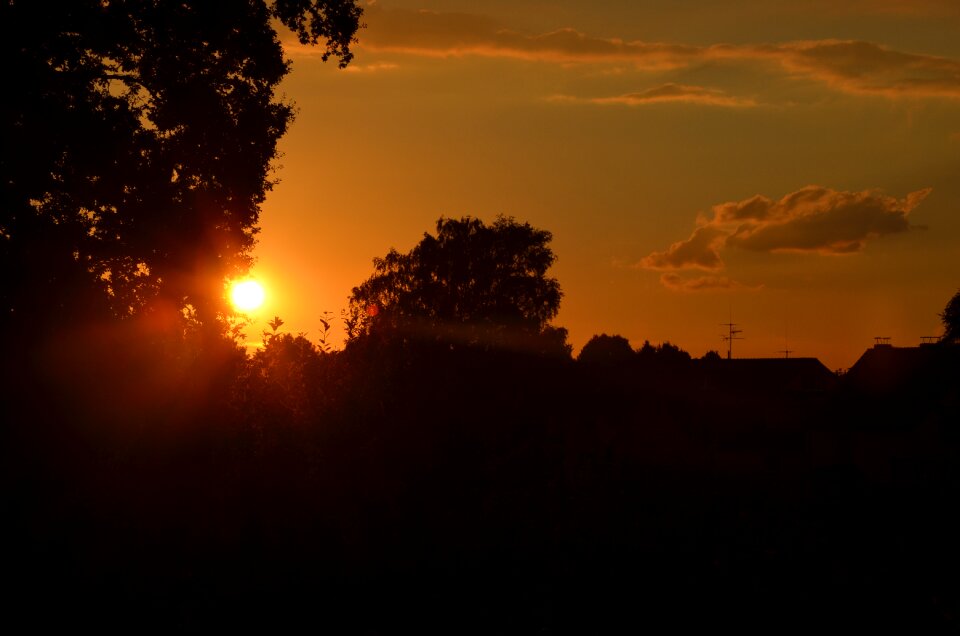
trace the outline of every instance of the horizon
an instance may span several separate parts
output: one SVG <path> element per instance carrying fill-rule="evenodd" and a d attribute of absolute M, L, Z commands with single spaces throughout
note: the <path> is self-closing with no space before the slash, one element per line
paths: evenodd
<path fill-rule="evenodd" d="M 915 348 L 936 345 L 942 337 L 921 336 L 915 344 L 902 344 L 894 342 L 892 338 L 883 336 L 874 336 L 872 344 L 867 345 L 849 364 L 837 367 L 828 364 L 819 356 L 814 353 L 806 355 L 794 355 L 796 351 L 789 349 L 789 355 L 784 355 L 784 350 L 776 351 L 777 355 L 755 356 L 733 355 L 729 359 L 725 353 L 723 347 L 709 349 L 700 355 L 695 355 L 687 350 L 682 343 L 668 341 L 658 342 L 646 341 L 636 344 L 630 340 L 630 344 L 634 351 L 638 351 L 646 343 L 656 346 L 667 344 L 673 345 L 690 354 L 692 359 L 701 359 L 708 353 L 713 352 L 718 354 L 724 360 L 765 360 L 788 359 L 810 359 L 818 361 L 834 373 L 844 373 L 854 366 L 867 351 L 877 348 Z M 241 343 L 248 353 L 264 348 L 264 340 L 257 341 L 246 339 Z M 574 348 L 572 357 L 576 359 L 586 343 Z M 308 333 L 282 330 L 279 333 L 290 333 L 301 334 L 311 340 Z M 615 336 L 620 334 L 597 333 L 593 336 Z M 345 341 L 341 341 L 339 346 L 333 350 L 341 350 L 346 345 Z M 263 335 L 269 334 L 264 330 Z"/>
<path fill-rule="evenodd" d="M 944 2 L 860 4 L 837 8 L 818 3 L 740 1 L 720 10 L 709 3 L 601 3 L 585 8 L 573 3 L 486 3 L 480 12 L 469 3 L 389 0 L 367 4 L 353 62 L 343 71 L 321 62 L 314 51 L 283 41 L 293 66 L 280 91 L 297 105 L 297 118 L 280 144 L 279 182 L 265 200 L 253 275 L 264 282 L 269 297 L 246 334 L 253 341 L 267 320 L 279 314 L 290 331 L 315 339 L 321 312 L 344 309 L 350 290 L 372 274 L 371 261 L 394 247 L 403 253 L 433 228 L 437 218 L 511 216 L 553 233 L 554 268 L 564 295 L 555 325 L 568 328 L 575 352 L 595 333 L 620 334 L 637 347 L 644 341 L 676 343 L 697 357 L 723 347 L 719 325 L 733 316 L 747 338 L 736 347 L 746 357 L 774 357 L 787 346 L 798 355 L 819 357 L 829 368 L 848 368 L 879 334 L 905 346 L 941 332 L 939 314 L 957 288 L 960 223 L 953 211 L 960 196 L 954 168 L 960 164 L 960 81 L 960 23 L 955 6 Z"/>

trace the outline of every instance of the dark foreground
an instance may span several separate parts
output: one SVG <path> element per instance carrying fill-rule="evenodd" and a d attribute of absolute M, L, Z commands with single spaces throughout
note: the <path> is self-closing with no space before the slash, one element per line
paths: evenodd
<path fill-rule="evenodd" d="M 842 383 L 827 392 L 727 386 L 699 367 L 656 368 L 597 366 L 518 355 L 430 351 L 394 356 L 356 352 L 331 356 L 295 377 L 310 379 L 304 386 L 248 378 L 238 386 L 214 376 L 157 394 L 135 373 L 106 371 L 61 378 L 10 377 L 4 403 L 5 621 L 38 627 L 87 625 L 129 629 L 307 628 L 334 633 L 444 632 L 449 633 L 630 633 L 652 628 L 736 628 L 762 632 L 883 628 L 919 632 L 956 632 L 960 618 L 960 525 L 957 520 L 960 413 L 956 367 L 943 367 L 876 392 Z"/>

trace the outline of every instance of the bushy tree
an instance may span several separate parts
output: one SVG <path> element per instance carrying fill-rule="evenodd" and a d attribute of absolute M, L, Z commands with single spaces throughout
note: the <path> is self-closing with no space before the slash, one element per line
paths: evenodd
<path fill-rule="evenodd" d="M 289 70 L 274 25 L 281 23 L 292 29 L 303 44 L 324 42 L 323 57 L 334 56 L 345 66 L 361 12 L 354 0 L 226 0 L 221 2 L 141 0 L 10 0 L 0 4 L 0 63 L 8 88 L 0 105 L 0 272 L 0 319 L 42 329 L 43 321 L 94 315 L 122 317 L 162 308 L 175 319 L 188 314 L 197 324 L 214 323 L 223 313 L 223 280 L 247 270 L 277 142 L 292 119 L 292 105 L 276 98 L 275 88 Z"/>
<path fill-rule="evenodd" d="M 716 350 L 709 350 L 699 359 L 702 361 L 711 364 L 715 364 L 724 360 Z"/>
<path fill-rule="evenodd" d="M 546 275 L 556 258 L 549 246 L 551 233 L 500 215 L 491 226 L 476 218 L 438 219 L 435 236 L 428 234 L 408 253 L 402 254 L 392 249 L 385 257 L 374 259 L 375 274 L 351 292 L 347 321 L 348 336 L 353 342 L 365 334 L 404 340 L 441 340 L 448 343 L 495 347 L 540 349 L 544 344 L 567 351 L 564 331 L 547 324 L 557 314 L 562 295 L 558 281 Z"/>
<path fill-rule="evenodd" d="M 960 290 L 948 302 L 943 311 L 940 315 L 944 329 L 943 341 L 950 343 L 955 343 L 960 342 Z"/>
<path fill-rule="evenodd" d="M 627 362 L 635 359 L 637 355 L 626 338 L 618 335 L 610 336 L 606 334 L 600 334 L 592 337 L 584 346 L 577 358 L 579 362 L 591 365 L 612 365 Z"/>
<path fill-rule="evenodd" d="M 659 367 L 676 366 L 681 366 L 690 362 L 691 358 L 689 354 L 678 346 L 672 344 L 668 341 L 656 346 L 652 345 L 649 341 L 645 341 L 641 347 L 637 352 L 640 363 L 646 366 L 655 366 Z"/>
<path fill-rule="evenodd" d="M 265 424 L 279 425 L 281 419 L 290 422 L 301 422 L 312 414 L 315 407 L 315 395 L 322 387 L 318 386 L 324 354 L 312 343 L 303 336 L 286 333 L 274 333 L 265 338 L 264 346 L 256 351 L 248 361 L 247 376 L 240 379 L 239 390 L 249 393 L 243 397 L 244 406 L 263 419 Z"/>

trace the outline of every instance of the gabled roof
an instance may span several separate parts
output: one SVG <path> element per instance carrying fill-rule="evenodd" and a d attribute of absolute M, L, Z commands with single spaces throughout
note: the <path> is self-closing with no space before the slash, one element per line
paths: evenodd
<path fill-rule="evenodd" d="M 735 384 L 745 391 L 757 390 L 764 391 L 786 390 L 791 391 L 817 391 L 831 389 L 837 382 L 836 376 L 816 358 L 738 358 L 736 359 L 716 361 L 700 365 L 708 377 L 723 384 L 731 385 Z"/>
<path fill-rule="evenodd" d="M 901 389 L 913 382 L 923 381 L 926 376 L 934 372 L 952 356 L 951 348 L 938 345 L 922 345 L 918 347 L 898 347 L 882 344 L 868 349 L 849 370 L 845 378 L 847 384 L 856 389 L 870 391 L 884 391 Z"/>

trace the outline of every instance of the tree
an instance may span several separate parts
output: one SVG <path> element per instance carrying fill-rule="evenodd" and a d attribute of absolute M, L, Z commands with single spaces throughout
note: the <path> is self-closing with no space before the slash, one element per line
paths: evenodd
<path fill-rule="evenodd" d="M 579 362 L 592 365 L 613 365 L 627 362 L 635 359 L 637 355 L 632 348 L 627 339 L 619 335 L 609 336 L 605 334 L 600 334 L 592 337 L 584 346 L 577 358 Z"/>
<path fill-rule="evenodd" d="M 323 59 L 333 56 L 346 66 L 361 12 L 354 0 L 229 0 L 222 2 L 138 0 L 55 0 L 51 2 L 12 0 L 0 4 L 0 63 L 9 88 L 0 105 L 0 173 L 0 271 L 4 272 L 0 295 L 0 319 L 42 330 L 44 322 L 94 315 L 120 317 L 161 311 L 178 318 L 184 314 L 198 324 L 216 324 L 225 313 L 223 279 L 243 274 L 249 266 L 261 204 L 272 185 L 269 176 L 278 141 L 292 119 L 292 105 L 276 99 L 275 87 L 290 69 L 274 27 L 275 21 L 290 27 L 302 44 L 324 43 Z"/>
<path fill-rule="evenodd" d="M 652 345 L 649 341 L 645 341 L 643 345 L 637 351 L 638 359 L 642 365 L 650 367 L 671 367 L 682 366 L 690 362 L 691 357 L 688 353 L 677 346 L 672 344 L 668 341 L 656 346 Z"/>
<path fill-rule="evenodd" d="M 948 301 L 948 302 L 940 316 L 944 329 L 943 342 L 956 343 L 960 342 L 960 290 Z"/>
<path fill-rule="evenodd" d="M 347 319 L 348 337 L 352 342 L 366 334 L 398 339 L 441 340 L 446 343 L 508 348 L 569 350 L 565 342 L 566 331 L 547 324 L 557 315 L 562 294 L 558 281 L 545 274 L 556 259 L 548 244 L 552 238 L 551 233 L 499 215 L 491 226 L 476 218 L 438 219 L 435 236 L 428 234 L 408 253 L 402 254 L 393 249 L 383 258 L 374 259 L 375 274 L 351 292 Z"/>
<path fill-rule="evenodd" d="M 321 388 L 319 380 L 325 354 L 321 351 L 302 334 L 295 335 L 278 331 L 275 327 L 273 332 L 264 334 L 263 346 L 255 351 L 246 362 L 246 373 L 238 383 L 238 390 L 243 393 L 242 405 L 255 420 L 258 415 L 265 423 L 278 424 L 281 419 L 289 422 L 306 420 L 315 409 L 316 395 Z"/>
<path fill-rule="evenodd" d="M 709 350 L 699 359 L 705 363 L 712 364 L 716 364 L 724 360 L 716 350 Z"/>

